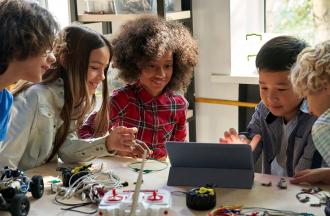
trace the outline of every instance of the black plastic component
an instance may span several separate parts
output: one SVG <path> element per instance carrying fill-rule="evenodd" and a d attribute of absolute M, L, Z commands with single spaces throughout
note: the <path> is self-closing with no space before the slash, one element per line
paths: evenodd
<path fill-rule="evenodd" d="M 79 173 L 73 174 L 72 175 L 71 171 L 66 171 L 62 172 L 62 179 L 63 185 L 64 187 L 68 187 L 78 180 L 79 179 L 81 179 L 81 177 L 91 173 L 92 172 L 85 170 L 87 171 L 80 171 Z"/>
<path fill-rule="evenodd" d="M 126 181 L 122 183 L 123 188 L 124 187 L 126 187 L 130 184 Z"/>
<path fill-rule="evenodd" d="M 188 208 L 196 210 L 209 210 L 213 208 L 216 204 L 216 194 L 214 190 L 215 189 L 210 188 L 203 187 L 199 188 L 194 188 L 190 190 L 186 193 L 186 204 Z"/>
<path fill-rule="evenodd" d="M 62 178 L 63 186 L 65 187 L 69 187 L 70 183 L 69 183 L 71 175 L 72 175 L 71 172 L 71 170 L 63 170 L 62 173 Z"/>
<path fill-rule="evenodd" d="M 73 168 L 74 169 L 62 167 L 57 168 L 57 170 L 62 172 L 62 179 L 63 185 L 64 187 L 68 187 L 78 180 L 79 179 L 81 179 L 81 177 L 91 173 L 90 169 L 89 168 L 93 165 L 92 164 L 86 165 L 85 165 Z"/>

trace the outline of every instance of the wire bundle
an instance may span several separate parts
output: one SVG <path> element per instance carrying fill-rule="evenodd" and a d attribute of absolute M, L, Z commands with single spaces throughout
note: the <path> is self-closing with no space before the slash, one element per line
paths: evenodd
<path fill-rule="evenodd" d="M 96 186 L 104 188 L 105 190 L 109 190 L 113 188 L 116 188 L 120 186 L 120 178 L 116 175 L 110 171 L 108 172 L 101 172 L 91 173 L 84 175 L 79 178 L 69 186 L 66 190 L 64 196 L 63 194 L 63 199 L 67 199 L 72 197 L 73 195 L 83 193 L 81 192 L 87 191 L 92 189 L 92 187 L 95 188 Z M 73 174 L 70 178 L 70 179 L 69 183 L 74 176 L 75 175 L 79 175 L 80 171 L 79 173 Z"/>
<path fill-rule="evenodd" d="M 94 173 L 89 173 L 80 177 L 66 188 L 61 188 L 61 190 L 56 194 L 55 198 L 55 202 L 60 205 L 69 206 L 68 208 L 62 208 L 62 210 L 73 211 L 86 214 L 93 214 L 97 211 L 87 212 L 82 211 L 75 209 L 77 208 L 86 206 L 92 204 L 98 204 L 103 196 L 105 192 L 111 189 L 121 187 L 120 178 L 111 171 L 105 172 L 98 171 Z M 87 195 L 90 200 L 90 202 L 71 203 L 67 203 L 59 200 L 59 198 L 64 199 L 68 199 L 76 195 L 81 195 L 83 200 Z M 77 172 L 70 177 L 70 183 L 71 179 L 74 175 L 78 175 L 81 173 Z M 87 171 L 80 171 L 85 172 Z"/>

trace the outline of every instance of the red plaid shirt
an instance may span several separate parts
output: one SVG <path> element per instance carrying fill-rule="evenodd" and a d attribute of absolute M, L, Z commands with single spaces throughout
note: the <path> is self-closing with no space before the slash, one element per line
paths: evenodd
<path fill-rule="evenodd" d="M 156 97 L 151 96 L 142 86 L 139 82 L 117 89 L 113 93 L 110 102 L 110 127 L 122 125 L 128 127 L 138 127 L 138 132 L 136 138 L 145 142 L 153 152 L 152 158 L 158 159 L 167 156 L 164 143 L 167 141 L 184 141 L 186 137 L 186 114 L 188 103 L 183 96 L 172 92 L 166 92 Z M 80 129 L 80 136 L 83 138 L 89 138 L 93 136 L 94 130 L 92 127 L 92 122 L 96 115 L 92 115 Z"/>

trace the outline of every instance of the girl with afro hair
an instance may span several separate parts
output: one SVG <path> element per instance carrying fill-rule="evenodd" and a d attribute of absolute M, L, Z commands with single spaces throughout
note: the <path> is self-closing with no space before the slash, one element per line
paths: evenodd
<path fill-rule="evenodd" d="M 188 103 L 182 94 L 187 88 L 193 75 L 193 68 L 197 63 L 198 54 L 196 41 L 192 37 L 189 31 L 182 24 L 172 21 L 170 22 L 158 17 L 148 15 L 128 22 L 121 27 L 120 31 L 115 37 L 112 42 L 114 50 L 113 63 L 113 67 L 119 69 L 119 77 L 127 83 L 125 86 L 114 90 L 111 98 L 109 102 L 110 116 L 110 128 L 116 126 L 137 127 L 138 131 L 136 135 L 137 139 L 144 142 L 152 150 L 151 158 L 162 160 L 166 158 L 165 141 L 185 141 L 187 132 L 186 127 L 186 115 Z M 90 137 L 94 134 L 93 114 L 81 128 L 80 133 L 81 137 Z M 118 155 L 136 157 L 131 153 L 117 152 Z"/>

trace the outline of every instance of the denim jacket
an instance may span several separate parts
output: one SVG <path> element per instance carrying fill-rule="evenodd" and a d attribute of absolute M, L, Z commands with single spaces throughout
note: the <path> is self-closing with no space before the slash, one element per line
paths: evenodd
<path fill-rule="evenodd" d="M 322 163 L 322 159 L 320 155 L 316 150 L 312 140 L 311 133 L 312 126 L 316 118 L 309 114 L 308 115 L 306 101 L 303 101 L 301 104 L 297 113 L 297 123 L 289 137 L 287 151 L 287 160 L 286 167 L 288 176 L 293 176 L 295 172 L 306 169 L 320 167 Z M 261 101 L 257 106 L 255 111 L 249 124 L 247 130 L 249 138 L 251 138 L 256 134 L 260 134 L 262 138 L 260 142 L 254 151 L 254 160 L 257 161 L 262 153 L 262 173 L 271 174 L 271 164 L 275 157 L 280 151 L 282 132 L 282 118 L 274 116 Z"/>
<path fill-rule="evenodd" d="M 64 97 L 63 80 L 59 79 L 54 82 L 46 85 L 42 84 L 37 84 L 32 86 L 19 94 L 14 100 L 9 125 L 7 137 L 0 145 L 0 167 L 7 166 L 24 170 L 33 168 L 41 165 L 45 163 L 51 155 L 54 145 L 54 141 L 57 130 L 62 126 L 63 122 L 59 116 L 64 104 Z M 105 137 L 101 137 L 96 139 L 81 139 L 76 135 L 75 128 L 75 120 L 70 123 L 70 131 L 65 141 L 59 150 L 58 155 L 63 162 L 69 163 L 87 161 L 99 156 L 111 155 L 107 150 L 105 146 Z"/>

